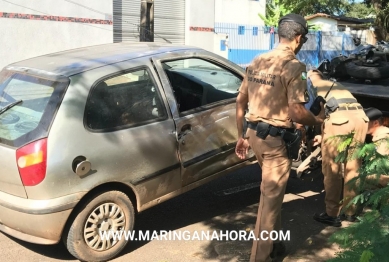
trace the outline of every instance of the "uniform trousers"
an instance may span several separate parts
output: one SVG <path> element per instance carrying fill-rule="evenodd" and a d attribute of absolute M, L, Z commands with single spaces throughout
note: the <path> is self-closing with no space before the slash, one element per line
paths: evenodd
<path fill-rule="evenodd" d="M 335 217 L 339 215 L 343 206 L 346 215 L 354 215 L 356 211 L 355 205 L 350 205 L 349 208 L 345 208 L 356 195 L 356 190 L 348 184 L 347 184 L 350 180 L 358 175 L 358 170 L 361 164 L 360 159 L 346 160 L 344 163 L 344 174 L 342 174 L 342 168 L 341 163 L 335 161 L 336 156 L 339 154 L 337 148 L 340 142 L 338 139 L 332 138 L 337 135 L 346 135 L 354 132 L 353 137 L 353 143 L 348 152 L 348 157 L 352 152 L 353 146 L 356 143 L 363 143 L 366 136 L 368 125 L 368 119 L 363 110 L 359 109 L 360 110 L 348 110 L 336 111 L 330 114 L 323 123 L 322 152 L 322 170 L 324 177 L 324 186 L 326 194 L 325 198 L 326 212 L 329 216 Z M 342 185 L 343 187 L 343 203 L 341 203 Z M 344 177 L 344 185 L 343 182 L 343 175 Z"/>
<path fill-rule="evenodd" d="M 256 131 L 248 128 L 247 133 L 249 144 L 256 156 L 259 164 L 262 170 L 262 179 L 260 189 L 261 191 L 257 219 L 254 232 L 257 240 L 254 240 L 251 253 L 250 262 L 266 262 L 271 261 L 270 254 L 272 252 L 273 242 L 270 238 L 263 240 L 269 235 L 266 235 L 275 229 L 278 233 L 281 229 L 281 208 L 290 171 L 291 165 L 291 161 L 287 156 L 285 143 L 280 136 L 274 137 L 268 135 L 264 141 L 256 135 Z M 261 232 L 264 232 L 263 237 L 261 240 Z"/>

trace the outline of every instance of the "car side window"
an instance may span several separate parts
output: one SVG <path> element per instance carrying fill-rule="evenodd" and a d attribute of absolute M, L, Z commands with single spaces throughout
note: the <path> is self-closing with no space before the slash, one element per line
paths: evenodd
<path fill-rule="evenodd" d="M 127 72 L 123 74 L 106 79 L 100 82 L 92 89 L 87 102 L 85 114 L 87 128 L 94 130 L 106 130 L 119 129 L 146 124 L 160 120 L 166 119 L 167 115 L 159 92 L 152 77 L 146 69 L 141 69 L 135 71 Z"/>
<path fill-rule="evenodd" d="M 189 58 L 170 61 L 166 61 L 162 63 L 173 90 L 180 113 L 184 113 L 190 110 L 214 103 L 220 101 L 236 97 L 243 78 L 237 75 L 213 62 L 198 58 Z"/>

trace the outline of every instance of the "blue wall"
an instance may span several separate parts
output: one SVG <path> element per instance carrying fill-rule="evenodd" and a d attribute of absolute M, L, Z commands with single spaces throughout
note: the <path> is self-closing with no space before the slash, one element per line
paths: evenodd
<path fill-rule="evenodd" d="M 220 51 L 228 51 L 228 59 L 245 68 L 256 56 L 267 52 L 277 46 L 278 40 L 277 30 L 271 30 L 266 27 L 259 27 L 256 25 L 243 25 L 233 24 L 215 23 L 215 33 L 220 33 L 227 34 L 229 43 L 228 47 L 225 46 L 223 40 L 220 42 Z M 308 35 L 309 40 L 298 53 L 297 58 L 310 67 L 316 67 L 325 59 L 330 60 L 339 55 L 349 55 L 355 47 L 352 36 L 341 32 L 320 32 L 310 31 Z"/>
<path fill-rule="evenodd" d="M 239 65 L 244 67 L 248 64 L 257 56 L 264 53 L 269 52 L 269 50 L 258 50 L 238 49 L 229 49 L 228 52 L 228 59 Z"/>
<path fill-rule="evenodd" d="M 348 56 L 352 51 L 331 51 L 321 50 L 319 56 L 317 51 L 309 50 L 301 50 L 296 56 L 300 61 L 307 65 L 313 66 L 315 67 L 319 65 L 322 60 L 326 59 L 330 60 L 341 54 Z M 238 49 L 228 49 L 228 59 L 241 66 L 246 67 L 255 57 L 259 55 L 271 51 L 269 50 L 260 50 Z"/>

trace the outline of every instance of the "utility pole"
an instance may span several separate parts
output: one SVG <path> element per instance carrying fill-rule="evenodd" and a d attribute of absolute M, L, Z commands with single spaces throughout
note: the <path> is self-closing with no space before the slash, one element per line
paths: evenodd
<path fill-rule="evenodd" d="M 141 0 L 141 4 L 140 29 L 140 42 L 154 42 L 154 0 Z"/>

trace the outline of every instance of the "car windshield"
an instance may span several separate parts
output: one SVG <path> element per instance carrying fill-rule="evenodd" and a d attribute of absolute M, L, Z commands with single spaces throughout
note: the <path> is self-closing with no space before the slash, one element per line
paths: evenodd
<path fill-rule="evenodd" d="M 0 143 L 7 144 L 11 146 L 19 146 L 47 135 L 48 129 L 59 101 L 58 95 L 69 82 L 62 80 L 52 80 L 31 75 L 23 74 L 12 71 L 4 70 L 0 74 Z"/>

